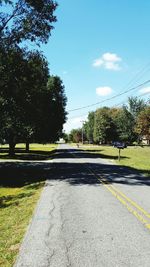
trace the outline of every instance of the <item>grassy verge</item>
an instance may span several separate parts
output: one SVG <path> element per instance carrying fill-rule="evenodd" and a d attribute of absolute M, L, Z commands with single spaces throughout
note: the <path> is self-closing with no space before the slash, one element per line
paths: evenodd
<path fill-rule="evenodd" d="M 28 152 L 25 151 L 25 144 L 17 144 L 15 148 L 15 155 L 11 157 L 9 155 L 9 146 L 7 145 L 1 145 L 0 148 L 0 159 L 13 159 L 30 160 L 41 160 L 50 159 L 51 157 L 52 152 L 53 152 L 55 148 L 56 150 L 57 144 L 48 144 L 44 145 L 40 144 L 30 144 L 30 151 Z"/>
<path fill-rule="evenodd" d="M 0 266 L 4 267 L 8 267 L 12 266 L 14 262 L 20 246 L 20 242 L 21 242 L 28 224 L 32 215 L 33 211 L 41 192 L 41 189 L 44 183 L 40 182 L 19 188 L 0 188 L 0 232 Z"/>
<path fill-rule="evenodd" d="M 141 147 L 137 146 L 137 147 L 132 146 L 121 150 L 121 159 L 122 160 L 118 161 L 118 149 L 111 146 L 87 146 L 85 145 L 80 147 L 92 153 L 99 153 L 100 155 L 100 157 L 106 158 L 110 160 L 115 160 L 116 163 L 121 165 L 124 166 L 132 167 L 133 168 L 140 171 L 145 174 L 145 175 L 150 177 L 150 147 L 145 147 L 147 146 Z"/>
<path fill-rule="evenodd" d="M 11 185 L 6 186 L 2 185 L 1 180 L 0 183 L 0 243 L 0 266 L 4 267 L 8 267 L 13 266 L 14 263 L 19 250 L 20 244 L 22 240 L 28 225 L 33 213 L 35 207 L 41 193 L 42 189 L 44 185 L 43 177 L 39 177 L 40 174 L 38 168 L 36 171 L 34 168 L 35 174 L 37 173 L 38 178 L 34 180 L 32 176 L 32 170 L 26 173 L 27 175 L 32 177 L 25 177 L 28 182 L 24 182 L 24 169 L 15 175 L 15 172 L 12 168 L 12 175 L 8 174 L 11 178 L 9 179 L 14 179 L 14 185 L 11 180 Z M 56 145 L 47 145 L 45 146 L 34 144 L 31 147 L 31 151 L 41 151 L 42 154 L 52 152 L 56 147 Z M 0 178 L 4 179 L 2 170 L 0 167 Z M 18 181 L 18 184 L 15 182 L 20 180 L 22 179 L 23 183 L 21 185 Z M 9 173 L 11 170 L 11 166 L 9 166 Z M 6 169 L 7 172 L 7 166 Z"/>

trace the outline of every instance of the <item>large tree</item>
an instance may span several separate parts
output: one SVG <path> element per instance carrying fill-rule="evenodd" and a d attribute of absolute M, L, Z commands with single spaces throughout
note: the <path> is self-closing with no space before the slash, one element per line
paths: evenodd
<path fill-rule="evenodd" d="M 39 42 L 45 43 L 47 42 L 53 28 L 53 24 L 56 20 L 56 18 L 53 14 L 57 6 L 57 2 L 50 0 L 37 0 L 39 1 L 31 0 L 24 0 L 10 1 L 12 0 L 5 1 L 1 0 L 0 3 L 2 12 L 0 12 L 0 32 L 1 42 L 9 45 L 18 44 L 25 40 L 28 40 L 32 42 L 41 43 Z M 6 6 L 4 5 L 8 5 L 8 9 Z M 6 10 L 10 10 L 7 13 Z"/>
<path fill-rule="evenodd" d="M 138 115 L 145 107 L 146 106 L 144 101 L 141 99 L 136 98 L 138 97 L 129 97 L 128 100 L 128 104 L 123 106 L 122 110 L 121 111 L 118 115 L 117 120 L 117 127 L 119 135 L 119 140 L 120 138 L 123 142 L 124 141 L 131 143 L 138 140 L 138 135 L 136 131 L 135 130 L 136 123 Z"/>
<path fill-rule="evenodd" d="M 110 142 L 115 140 L 116 136 L 116 129 L 114 125 L 114 122 L 110 114 L 110 109 L 107 107 L 102 107 L 104 108 L 97 109 L 95 113 L 94 130 L 94 141 L 97 143 L 110 143 Z"/>
<path fill-rule="evenodd" d="M 138 114 L 144 109 L 146 105 L 143 99 L 139 99 L 136 97 L 129 97 L 128 100 L 128 105 L 125 106 L 125 107 L 131 114 L 134 120 L 136 121 Z"/>
<path fill-rule="evenodd" d="M 84 131 L 86 135 L 86 137 L 89 142 L 93 142 L 94 137 L 93 139 L 94 127 L 94 120 L 95 112 L 89 112 L 87 121 L 85 122 L 83 126 L 84 126 Z"/>
<path fill-rule="evenodd" d="M 39 52 L 27 52 L 27 41 L 35 42 L 33 44 L 47 43 L 50 35 L 53 28 L 53 24 L 56 20 L 54 13 L 57 6 L 57 2 L 50 0 L 41 0 L 37 1 L 31 0 L 18 0 L 14 1 L 10 0 L 0 0 L 1 11 L 0 14 L 0 78 L 0 105 L 1 129 L 0 133 L 1 139 L 5 139 L 9 142 L 10 148 L 10 154 L 13 154 L 15 145 L 18 140 L 25 140 L 27 143 L 33 137 L 37 137 L 37 131 L 39 127 L 39 121 L 44 117 L 40 114 L 44 111 L 42 109 L 44 105 L 43 102 L 50 105 L 50 99 L 48 104 L 47 102 L 48 96 L 47 90 L 48 72 L 47 62 Z"/>
<path fill-rule="evenodd" d="M 0 72 L 3 76 L 7 73 L 6 77 L 0 81 L 0 105 L 1 128 L 0 133 L 1 139 L 5 139 L 9 144 L 11 156 L 14 152 L 14 149 L 17 142 L 26 142 L 28 148 L 29 148 L 28 144 L 32 141 L 36 141 L 41 143 L 55 141 L 59 138 L 62 133 L 63 124 L 65 123 L 67 115 L 65 109 L 67 101 L 64 90 L 64 86 L 60 78 L 56 76 L 49 76 L 48 63 L 42 54 L 37 51 L 33 52 L 23 53 L 23 49 L 11 50 L 9 49 L 5 54 L 5 58 L 8 57 L 5 66 L 0 64 Z M 3 53 L 0 58 L 4 61 L 3 57 Z M 14 62 L 15 62 L 15 66 L 13 67 Z"/>
<path fill-rule="evenodd" d="M 62 135 L 63 125 L 66 121 L 66 118 L 67 114 L 65 109 L 67 100 L 64 89 L 64 86 L 60 77 L 56 76 L 50 76 L 47 84 L 46 89 L 41 95 L 40 105 L 36 131 L 35 137 L 35 141 L 42 142 L 53 142 L 59 139 L 60 136 Z"/>
<path fill-rule="evenodd" d="M 40 103 L 41 93 L 46 87 L 49 73 L 48 70 L 47 62 L 43 56 L 38 52 L 27 52 L 17 47 L 17 49 L 11 48 L 0 54 L 0 76 L 4 78 L 0 80 L 0 98 L 1 106 L 0 110 L 1 124 L 1 129 L 0 133 L 2 138 L 7 140 L 10 146 L 10 154 L 12 154 L 14 150 L 15 144 L 21 139 L 27 140 L 35 131 L 35 124 L 39 107 L 38 103 Z"/>

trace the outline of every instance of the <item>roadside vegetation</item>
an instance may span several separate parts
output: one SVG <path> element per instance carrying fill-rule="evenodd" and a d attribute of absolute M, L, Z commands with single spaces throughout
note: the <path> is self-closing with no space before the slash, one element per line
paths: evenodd
<path fill-rule="evenodd" d="M 131 145 L 135 143 L 138 144 L 142 144 L 144 141 L 146 144 L 150 144 L 150 108 L 149 101 L 145 101 L 136 97 L 128 97 L 128 104 L 121 107 L 115 108 L 105 107 L 99 108 L 94 112 L 89 112 L 87 120 L 83 123 L 83 127 L 78 129 L 72 129 L 69 135 L 64 138 L 70 142 L 82 142 L 84 139 L 84 142 L 95 144 L 111 144 L 118 141 L 126 143 Z"/>
<path fill-rule="evenodd" d="M 39 198 L 44 184 L 44 180 L 43 173 L 36 169 L 34 175 L 33 173 L 32 167 L 26 169 L 23 162 L 22 168 L 20 164 L 19 171 L 18 173 L 17 162 L 13 162 L 8 165 L 10 166 L 1 167 L 0 174 L 0 239 L 0 266 L 4 267 L 8 267 L 13 266 L 14 263 L 19 250 L 20 244 L 22 240 L 28 225 L 33 214 L 34 209 Z M 39 156 L 44 159 L 46 157 L 50 159 L 57 145 L 55 144 L 39 145 L 41 144 L 31 144 L 30 149 L 30 153 L 28 153 L 29 158 L 34 155 L 35 157 Z M 15 149 L 19 151 L 19 154 L 16 150 L 16 154 L 20 159 L 25 153 L 25 144 L 18 144 Z M 8 155 L 8 145 L 4 145 L 1 149 L 6 149 L 6 155 Z M 0 152 L 0 156 L 3 157 L 4 153 Z"/>
<path fill-rule="evenodd" d="M 124 166 L 130 167 L 134 169 L 139 171 L 149 177 L 150 177 L 150 147 L 148 146 L 128 146 L 127 148 L 121 149 L 121 157 L 120 162 L 118 159 L 119 149 L 115 147 L 111 146 L 102 145 L 98 146 L 90 145 L 80 145 L 80 149 L 83 149 L 89 152 L 94 153 L 99 153 L 100 157 L 102 158 L 106 158 L 106 159 L 115 161 L 116 163 L 121 165 Z"/>
<path fill-rule="evenodd" d="M 49 69 L 49 63 L 40 48 L 41 44 L 46 44 L 49 40 L 56 21 L 55 11 L 58 5 L 56 1 L 50 0 L 35 1 L 21 0 L 14 1 L 10 0 L 0 0 L 0 94 L 0 145 L 0 161 L 1 159 L 0 168 L 0 266 L 5 267 L 12 266 L 24 234 L 43 186 L 45 178 L 42 163 L 35 165 L 31 163 L 19 162 L 19 160 L 24 160 L 39 161 L 48 160 L 52 158 L 56 145 L 38 145 L 32 143 L 53 143 L 58 140 L 62 135 L 63 124 L 65 123 L 67 118 L 66 107 L 67 100 L 63 83 L 60 77 L 52 75 Z M 24 145 L 17 143 L 26 143 Z"/>
<path fill-rule="evenodd" d="M 15 152 L 14 155 L 11 156 L 9 153 L 9 146 L 8 144 L 0 146 L 0 159 L 4 159 L 9 160 L 9 159 L 22 160 L 38 160 L 51 159 L 54 151 L 57 147 L 57 144 L 44 144 L 46 145 L 38 144 L 34 144 L 36 143 L 30 144 L 30 148 L 27 152 L 26 149 L 26 145 L 21 143 L 22 144 L 17 144 L 14 151 Z"/>
<path fill-rule="evenodd" d="M 99 153 L 100 157 L 101 157 L 113 160 L 122 165 L 130 167 L 140 171 L 147 175 L 150 175 L 150 108 L 150 100 L 146 101 L 137 97 L 129 97 L 127 104 L 117 108 L 105 107 L 98 108 L 97 110 L 89 113 L 87 120 L 83 123 L 83 127 L 78 129 L 72 129 L 69 135 L 65 136 L 65 140 L 69 142 L 79 143 L 84 143 L 88 144 L 87 149 L 92 153 Z M 118 161 L 119 150 L 117 146 L 122 148 L 127 146 L 128 147 L 120 150 L 121 154 L 121 159 L 122 160 Z"/>

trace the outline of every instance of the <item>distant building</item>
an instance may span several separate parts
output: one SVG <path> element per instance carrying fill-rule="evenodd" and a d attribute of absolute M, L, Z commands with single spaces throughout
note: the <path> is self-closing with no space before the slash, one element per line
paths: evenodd
<path fill-rule="evenodd" d="M 148 136 L 144 135 L 143 137 L 142 135 L 142 143 L 146 145 L 150 145 L 150 136 Z"/>

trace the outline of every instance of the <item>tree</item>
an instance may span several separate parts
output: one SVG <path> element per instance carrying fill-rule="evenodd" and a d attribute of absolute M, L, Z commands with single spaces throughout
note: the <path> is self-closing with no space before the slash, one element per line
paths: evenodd
<path fill-rule="evenodd" d="M 28 53 L 24 50 L 18 47 L 14 48 L 7 49 L 2 53 L 0 53 L 0 75 L 4 78 L 0 80 L 0 97 L 1 107 L 0 111 L 1 123 L 1 129 L 0 134 L 2 139 L 6 139 L 8 141 L 10 149 L 10 154 L 14 153 L 15 144 L 20 140 L 27 140 L 34 134 L 36 127 L 36 121 L 38 117 L 38 110 L 41 97 L 41 93 L 46 87 L 49 73 L 47 61 L 45 59 L 39 52 L 28 52 Z"/>
<path fill-rule="evenodd" d="M 124 107 L 120 109 L 115 119 L 115 123 L 118 136 L 118 140 L 121 141 L 131 143 L 136 140 L 136 136 L 134 130 L 135 124 L 132 114 Z"/>
<path fill-rule="evenodd" d="M 140 112 L 137 118 L 137 123 L 135 129 L 135 130 L 139 135 L 141 140 L 144 135 L 149 142 L 150 142 L 150 106 L 146 106 L 148 107 L 144 107 L 146 108 Z"/>
<path fill-rule="evenodd" d="M 93 139 L 94 125 L 94 120 L 95 112 L 89 112 L 88 117 L 87 123 L 86 121 L 84 124 L 84 131 L 86 135 L 86 137 L 89 142 L 93 142 L 94 137 Z"/>
<path fill-rule="evenodd" d="M 131 143 L 138 140 L 138 135 L 136 131 L 135 130 L 136 121 L 139 113 L 145 108 L 145 104 L 143 100 L 136 97 L 130 97 L 132 98 L 128 98 L 128 105 L 124 105 L 121 111 L 118 115 L 117 122 L 117 127 L 119 135 L 119 139 L 123 141 L 125 141 Z"/>
<path fill-rule="evenodd" d="M 99 109 L 95 111 L 94 131 L 94 141 L 97 143 L 109 143 L 115 139 L 116 137 L 116 129 L 115 129 L 113 120 L 110 114 L 110 110 L 108 107 L 104 107 Z"/>
<path fill-rule="evenodd" d="M 67 100 L 64 89 L 64 86 L 60 77 L 56 76 L 50 76 L 47 83 L 46 90 L 42 92 L 39 105 L 39 112 L 37 124 L 36 128 L 36 132 L 34 136 L 35 141 L 42 142 L 53 142 L 57 140 L 62 134 L 63 125 L 66 121 L 66 118 L 67 114 L 65 110 Z"/>
<path fill-rule="evenodd" d="M 47 66 L 44 66 L 44 62 L 41 56 L 38 55 L 38 52 L 31 52 L 29 55 L 26 50 L 22 48 L 25 43 L 22 43 L 27 40 L 35 43 L 39 46 L 41 42 L 46 44 L 53 28 L 53 24 L 56 20 L 56 18 L 53 14 L 57 6 L 57 3 L 51 0 L 41 0 L 37 1 L 31 0 L 20 0 L 16 1 L 8 0 L 0 0 L 0 4 L 2 12 L 0 12 L 0 78 L 1 76 L 0 85 L 0 98 L 1 106 L 0 110 L 1 122 L 1 139 L 5 138 L 8 140 L 10 149 L 10 154 L 14 154 L 14 148 L 17 141 L 23 138 L 25 139 L 27 144 L 30 137 L 35 135 L 37 128 L 37 120 L 40 110 L 40 97 L 45 93 L 41 93 L 46 86 L 48 74 L 42 79 L 42 68 L 47 71 Z M 8 4 L 8 9 L 4 8 Z M 5 11 L 9 9 L 9 13 Z"/>
<path fill-rule="evenodd" d="M 69 139 L 69 135 L 68 134 L 64 132 L 62 135 L 63 140 L 67 143 L 68 143 Z"/>
<path fill-rule="evenodd" d="M 10 13 L 2 12 L 0 14 L 0 32 L 1 42 L 2 42 L 10 46 L 11 45 L 18 44 L 25 40 L 28 40 L 32 42 L 41 43 L 39 42 L 45 43 L 47 42 L 53 28 L 52 24 L 56 21 L 56 17 L 53 14 L 57 7 L 57 3 L 51 0 L 37 0 L 39 1 L 31 0 L 21 0 L 15 1 L 7 0 L 3 1 L 1 0 L 0 5 L 2 5 L 2 11 L 5 3 L 8 5 L 8 10 L 12 10 Z"/>
<path fill-rule="evenodd" d="M 136 97 L 129 97 L 128 100 L 128 108 L 126 105 L 125 108 L 130 112 L 133 117 L 133 118 L 136 122 L 136 119 L 139 113 L 144 109 L 146 105 L 143 99 L 139 99 Z"/>
<path fill-rule="evenodd" d="M 82 141 L 82 129 L 80 128 L 76 129 L 72 129 L 69 135 L 69 141 L 73 142 L 78 143 Z"/>
<path fill-rule="evenodd" d="M 42 54 L 37 51 L 28 53 L 18 48 L 15 51 L 14 48 L 8 50 L 5 54 L 6 64 L 2 64 L 4 54 L 1 55 L 2 65 L 0 63 L 0 73 L 5 78 L 0 81 L 0 100 L 1 106 L 0 110 L 1 124 L 1 128 L 0 133 L 1 139 L 5 139 L 9 144 L 10 150 L 10 154 L 13 155 L 15 146 L 17 142 L 22 141 L 26 142 L 28 151 L 29 147 L 29 142 L 34 140 L 43 143 L 57 140 L 61 136 L 62 132 L 63 124 L 66 120 L 66 113 L 65 109 L 67 100 L 64 91 L 64 87 L 60 78 L 56 76 L 49 76 L 48 63 Z"/>
<path fill-rule="evenodd" d="M 61 135 L 63 124 L 66 120 L 66 114 L 65 109 L 67 100 L 64 91 L 64 87 L 60 78 L 56 76 L 55 77 L 49 76 L 48 63 L 41 53 L 37 51 L 28 52 L 24 47 L 25 41 L 29 41 L 33 42 L 39 46 L 41 42 L 46 44 L 53 28 L 53 24 L 56 20 L 56 18 L 53 14 L 57 6 L 57 2 L 50 0 L 41 0 L 37 1 L 31 0 L 16 0 L 15 2 L 10 0 L 0 0 L 0 4 L 3 12 L 0 13 L 0 74 L 1 78 L 0 83 L 0 100 L 1 106 L 0 110 L 1 124 L 1 128 L 0 135 L 1 139 L 5 138 L 9 142 L 10 154 L 14 153 L 15 144 L 20 140 L 25 140 L 27 151 L 29 148 L 29 141 L 34 140 L 41 142 L 54 141 Z M 9 13 L 5 12 L 4 5 L 8 5 Z"/>
<path fill-rule="evenodd" d="M 49 74 L 48 63 L 44 56 L 40 53 L 37 51 L 32 52 L 32 51 L 28 53 L 26 69 L 25 68 L 26 80 L 26 85 L 24 93 L 26 97 L 25 96 L 25 100 L 23 104 L 24 112 L 23 110 L 24 118 L 23 117 L 24 125 L 24 137 L 26 144 L 26 151 L 29 150 L 29 143 L 34 137 L 36 133 L 37 125 L 39 123 L 39 119 L 42 118 L 41 114 L 42 110 L 42 106 L 41 105 L 43 97 L 43 94 L 46 94 L 47 90 L 47 85 Z"/>

